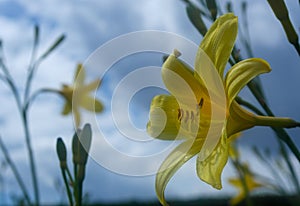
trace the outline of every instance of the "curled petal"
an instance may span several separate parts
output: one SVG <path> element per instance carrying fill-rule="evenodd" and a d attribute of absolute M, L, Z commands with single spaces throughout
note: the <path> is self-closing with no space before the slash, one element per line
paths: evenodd
<path fill-rule="evenodd" d="M 176 139 L 177 133 L 178 135 L 180 124 L 179 126 L 178 115 L 179 106 L 175 98 L 175 97 L 168 95 L 159 95 L 155 97 L 154 97 L 151 103 L 150 110 L 150 119 L 147 125 L 147 131 L 149 135 L 155 138 L 166 140 L 172 140 Z"/>
<path fill-rule="evenodd" d="M 155 183 L 156 191 L 159 200 L 162 205 L 167 205 L 167 203 L 164 196 L 164 192 L 168 182 L 180 167 L 186 162 L 198 153 L 200 150 L 203 142 L 201 141 L 195 141 L 193 144 L 193 141 L 185 141 L 175 148 L 164 161 L 160 167 L 158 172 L 156 176 L 156 185 Z"/>
<path fill-rule="evenodd" d="M 222 189 L 221 176 L 223 169 L 227 162 L 229 154 L 228 153 L 228 149 L 227 136 L 225 132 L 223 132 L 222 137 L 221 137 L 219 142 L 216 147 L 211 151 L 207 151 L 211 154 L 204 160 L 198 156 L 197 161 L 197 174 L 200 179 L 209 184 L 213 187 L 217 189 Z"/>
<path fill-rule="evenodd" d="M 217 19 L 212 25 L 204 37 L 200 45 L 200 49 L 204 50 L 214 64 L 220 75 L 222 79 L 225 67 L 229 58 L 234 45 L 235 40 L 237 35 L 238 27 L 237 17 L 230 13 L 222 16 Z M 198 66 L 201 62 L 196 58 L 195 65 L 196 70 Z"/>
<path fill-rule="evenodd" d="M 194 107 L 200 102 L 201 98 L 208 98 L 205 95 L 206 88 L 202 84 L 194 78 L 194 74 L 190 67 L 186 64 L 180 60 L 172 53 L 168 58 L 163 65 L 162 70 L 162 77 L 165 85 L 170 93 L 176 98 L 178 102 Z"/>
<path fill-rule="evenodd" d="M 71 113 L 71 106 L 69 102 L 67 100 L 64 104 L 63 110 L 62 110 L 61 114 L 64 115 L 69 115 L 67 114 Z"/>
<path fill-rule="evenodd" d="M 228 98 L 228 102 L 229 108 L 231 103 L 235 98 L 242 88 L 246 86 L 248 82 L 260 74 L 268 72 L 272 71 L 271 70 L 270 65 L 265 61 L 261 59 L 257 58 L 250 58 L 252 59 L 247 59 L 240 62 L 236 64 L 227 72 L 225 80 L 225 86 Z"/>

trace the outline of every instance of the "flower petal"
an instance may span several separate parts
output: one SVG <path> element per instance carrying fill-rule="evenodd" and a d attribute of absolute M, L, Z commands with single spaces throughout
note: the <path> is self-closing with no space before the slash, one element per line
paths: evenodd
<path fill-rule="evenodd" d="M 77 129 L 80 125 L 81 120 L 81 116 L 79 111 L 78 108 L 74 108 L 73 106 L 72 111 L 73 109 L 73 116 L 74 114 L 73 119 L 75 121 L 75 125 Z"/>
<path fill-rule="evenodd" d="M 73 80 L 75 84 L 79 86 L 84 84 L 85 76 L 86 76 L 84 67 L 83 66 L 80 62 L 77 66 L 74 77 L 74 80 Z"/>
<path fill-rule="evenodd" d="M 179 106 L 175 98 L 175 97 L 168 95 L 159 95 L 155 97 L 154 97 L 151 103 L 149 115 L 150 120 L 149 121 L 147 125 L 147 131 L 149 135 L 155 138 L 161 139 L 164 140 L 172 140 L 176 139 L 180 127 L 178 119 L 178 114 Z"/>
<path fill-rule="evenodd" d="M 228 137 L 237 133 L 244 130 L 249 129 L 255 126 L 268 126 L 273 127 L 290 128 L 299 126 L 300 124 L 292 119 L 288 118 L 281 117 L 277 117 L 263 116 L 255 115 L 241 107 L 236 101 L 233 101 L 230 107 L 230 112 L 229 110 L 230 115 L 228 119 L 227 128 L 227 133 Z"/>
<path fill-rule="evenodd" d="M 227 72 L 225 80 L 225 86 L 227 94 L 229 108 L 231 103 L 235 98 L 242 88 L 247 85 L 248 82 L 260 74 L 268 72 L 272 71 L 271 70 L 270 65 L 265 61 L 261 59 L 257 58 L 253 58 L 251 59 L 247 59 L 240 62 L 236 64 Z"/>
<path fill-rule="evenodd" d="M 221 137 L 219 142 L 217 145 L 208 157 L 204 160 L 199 156 L 198 155 L 197 162 L 197 174 L 200 179 L 209 184 L 213 187 L 217 189 L 222 189 L 221 176 L 223 169 L 227 162 L 229 154 L 228 153 L 228 149 L 227 136 L 225 132 L 223 132 L 222 137 Z"/>
<path fill-rule="evenodd" d="M 101 80 L 99 79 L 97 79 L 88 84 L 82 87 L 82 90 L 85 92 L 90 92 L 95 90 L 100 86 L 101 82 Z"/>
<path fill-rule="evenodd" d="M 173 150 L 164 161 L 160 167 L 158 172 L 156 176 L 156 192 L 159 200 L 162 205 L 167 205 L 167 203 L 164 196 L 164 192 L 167 185 L 169 181 L 179 168 L 186 162 L 198 153 L 200 150 L 203 143 L 201 139 L 200 141 L 195 141 L 193 144 L 193 141 L 186 141 L 182 143 Z"/>
<path fill-rule="evenodd" d="M 97 113 L 102 112 L 103 108 L 103 105 L 95 98 L 85 95 L 80 98 L 80 106 L 84 108 L 89 111 Z"/>
<path fill-rule="evenodd" d="M 220 75 L 223 79 L 224 70 L 233 48 L 237 34 L 238 30 L 238 26 L 237 17 L 230 13 L 222 16 L 217 19 L 212 25 L 204 37 L 201 43 L 199 48 L 205 51 L 205 53 L 209 56 L 211 60 L 214 64 Z M 195 70 L 199 69 L 198 65 L 202 64 L 197 57 L 196 59 L 195 64 Z"/>
<path fill-rule="evenodd" d="M 63 115 L 69 115 L 67 114 L 71 113 L 71 107 L 72 107 L 68 101 L 66 101 L 64 105 L 63 109 L 61 113 Z"/>
<path fill-rule="evenodd" d="M 201 98 L 208 99 L 207 95 L 206 88 L 202 85 L 195 79 L 194 74 L 190 67 L 180 60 L 172 53 L 167 59 L 163 65 L 162 70 L 162 77 L 165 85 L 170 93 L 176 98 L 178 102 L 194 107 L 200 102 Z"/>
<path fill-rule="evenodd" d="M 180 107 L 175 97 L 168 95 L 159 95 L 154 97 L 151 104 L 150 109 L 149 121 L 147 125 L 147 131 L 150 136 L 163 140 L 187 139 L 205 138 L 210 127 L 212 127 L 212 124 L 210 112 L 210 102 L 205 102 L 202 108 L 197 111 L 185 106 L 184 105 Z M 214 125 L 220 124 L 218 122 Z"/>

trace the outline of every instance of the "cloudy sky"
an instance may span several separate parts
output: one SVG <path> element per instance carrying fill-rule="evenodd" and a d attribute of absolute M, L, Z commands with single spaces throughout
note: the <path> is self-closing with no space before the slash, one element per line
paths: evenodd
<path fill-rule="evenodd" d="M 41 88 L 60 88 L 62 83 L 71 84 L 75 67 L 78 62 L 85 62 L 95 50 L 116 37 L 132 32 L 144 30 L 154 30 L 170 32 L 181 36 L 197 44 L 201 41 L 201 37 L 189 21 L 185 12 L 185 6 L 183 2 L 178 0 L 146 0 L 140 1 L 128 0 L 122 1 L 112 0 L 68 1 L 50 0 L 34 1 L 0 0 L 0 37 L 3 42 L 4 51 L 7 64 L 18 85 L 18 89 L 23 93 L 27 67 L 29 61 L 33 37 L 33 29 L 35 24 L 40 25 L 41 35 L 41 43 L 38 53 L 42 53 L 61 33 L 67 36 L 63 44 L 48 57 L 41 65 L 35 77 L 33 84 L 34 90 Z M 254 0 L 248 3 L 250 21 L 249 26 L 252 46 L 255 56 L 268 60 L 274 71 L 261 77 L 269 105 L 277 116 L 288 116 L 299 121 L 300 117 L 299 107 L 300 100 L 297 90 L 300 86 L 299 58 L 293 48 L 288 43 L 281 27 L 268 6 L 267 1 Z M 40 95 L 30 110 L 30 126 L 37 165 L 42 202 L 56 202 L 61 200 L 61 192 L 55 189 L 55 183 L 58 179 L 62 183 L 55 151 L 55 145 L 56 137 L 62 136 L 70 149 L 71 138 L 73 134 L 73 124 L 71 116 L 65 117 L 59 115 L 63 105 L 63 98 L 53 94 Z M 118 174 L 116 171 L 111 171 L 98 164 L 96 159 L 89 159 L 84 190 L 88 192 L 92 201 L 100 201 L 111 202 L 117 201 L 155 199 L 154 183 L 155 175 L 135 177 Z M 104 134 L 110 136 L 110 144 L 123 152 L 138 155 L 159 150 L 162 143 L 155 142 L 143 150 L 141 145 L 130 144 L 115 126 L 111 114 L 111 100 L 114 89 L 121 80 L 130 72 L 141 67 L 161 65 L 162 54 L 149 54 L 129 56 L 116 63 L 103 79 L 99 95 L 106 109 L 103 114 L 97 115 L 97 119 L 104 128 Z M 0 82 L 0 91 L 1 103 L 0 112 L 0 133 L 20 171 L 29 190 L 32 190 L 29 173 L 28 159 L 25 147 L 22 125 L 12 96 L 6 85 Z M 226 167 L 223 176 L 224 189 L 220 191 L 215 190 L 200 181 L 195 174 L 195 159 L 191 159 L 174 177 L 167 188 L 166 197 L 191 198 L 234 194 L 234 189 L 226 183 L 226 179 L 234 174 L 230 164 Z M 261 148 L 270 147 L 276 153 L 276 141 L 271 130 L 267 128 L 256 128 L 245 132 L 239 143 L 243 151 L 242 156 L 264 174 L 268 170 L 254 156 L 250 150 L 250 145 L 257 145 Z M 130 118 L 136 127 L 143 130 L 148 118 L 148 110 L 152 96 L 165 91 L 159 89 L 145 90 L 135 95 L 129 107 Z M 21 195 L 19 189 L 9 169 L 3 167 L 0 174 L 5 177 L 0 184 L 0 203 L 7 203 L 11 194 Z M 299 6 L 297 1 L 287 0 L 291 17 L 296 28 L 300 28 Z M 299 146 L 299 129 L 293 129 L 288 131 Z M 246 89 L 241 92 L 243 97 L 257 105 L 249 91 Z M 115 159 L 113 154 L 107 151 L 104 156 L 122 166 L 121 159 Z M 238 2 L 234 7 L 237 16 L 241 17 Z M 151 163 L 146 163 L 142 166 L 151 167 Z M 120 99 L 120 104 L 127 104 Z M 4 160 L 1 152 L 0 161 Z M 160 77 L 153 74 L 158 81 Z M 299 170 L 299 164 L 294 164 Z"/>

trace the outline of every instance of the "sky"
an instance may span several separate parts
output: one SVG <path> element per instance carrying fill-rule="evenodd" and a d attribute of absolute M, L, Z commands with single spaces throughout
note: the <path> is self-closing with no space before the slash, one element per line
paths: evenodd
<path fill-rule="evenodd" d="M 187 18 L 184 2 L 177 0 L 149 0 L 137 1 L 129 0 L 121 1 L 113 0 L 67 1 L 50 0 L 34 1 L 0 0 L 0 33 L 7 65 L 18 85 L 18 89 L 23 92 L 33 39 L 33 30 L 35 23 L 40 26 L 41 36 L 40 47 L 37 53 L 41 54 L 60 34 L 66 34 L 66 39 L 40 66 L 32 85 L 33 91 L 42 88 L 52 88 L 59 89 L 63 83 L 71 84 L 77 63 L 91 61 L 95 50 L 118 37 L 133 32 L 148 30 L 163 31 L 178 35 L 198 44 L 202 38 Z M 251 43 L 255 56 L 267 60 L 272 68 L 272 72 L 261 76 L 262 81 L 269 104 L 275 114 L 300 120 L 299 110 L 300 100 L 297 90 L 300 86 L 299 75 L 299 58 L 293 48 L 287 41 L 281 26 L 268 6 L 267 1 L 254 0 L 248 2 Z M 55 182 L 62 182 L 55 150 L 56 137 L 62 136 L 66 144 L 70 155 L 71 138 L 74 132 L 72 116 L 60 116 L 64 100 L 56 94 L 43 94 L 37 98 L 30 110 L 29 119 L 33 145 L 37 166 L 42 203 L 68 201 L 55 186 Z M 135 144 L 126 139 L 114 124 L 112 114 L 111 104 L 113 93 L 121 81 L 131 72 L 143 67 L 152 66 L 161 67 L 163 54 L 147 52 L 147 53 L 130 55 L 120 59 L 107 71 L 97 94 L 107 109 L 96 117 L 111 145 L 119 151 L 133 155 L 143 155 L 158 151 L 166 146 L 166 143 L 155 141 L 144 147 L 143 143 Z M 90 158 L 88 163 L 84 191 L 88 193 L 91 201 L 114 202 L 132 200 L 155 200 L 154 175 L 128 176 L 108 169 L 99 164 L 95 158 Z M 0 133 L 20 171 L 29 190 L 32 191 L 22 125 L 12 96 L 6 85 L 0 82 L 0 96 L 2 103 L 0 109 Z M 235 191 L 226 181 L 227 177 L 232 177 L 234 172 L 229 162 L 223 173 L 223 190 L 217 191 L 198 179 L 195 170 L 195 159 L 192 159 L 179 170 L 167 186 L 166 193 L 167 198 L 194 198 L 212 196 L 233 195 Z M 268 169 L 251 153 L 251 144 L 262 148 L 271 148 L 275 159 L 277 147 L 274 135 L 269 128 L 255 128 L 243 133 L 243 137 L 238 140 L 244 160 L 250 162 L 256 170 L 263 174 L 269 174 Z M 153 96 L 166 92 L 162 89 L 149 89 L 145 88 L 134 95 L 128 107 L 130 119 L 136 128 L 143 130 L 147 122 L 149 106 Z M 0 184 L 0 203 L 9 203 L 11 194 L 20 195 L 19 189 L 9 169 L 2 165 L 1 174 L 5 177 Z M 299 6 L 297 1 L 286 0 L 291 18 L 299 34 L 300 20 L 298 16 Z M 97 150 L 108 160 L 124 167 L 121 159 L 116 159 L 112 152 L 92 147 L 93 151 Z M 241 91 L 241 96 L 257 105 L 256 101 L 247 89 Z M 289 133 L 299 146 L 299 129 L 290 129 Z M 239 2 L 234 5 L 235 14 L 241 19 Z M 155 79 L 160 82 L 160 77 L 157 72 L 144 79 Z M 153 161 L 145 161 L 142 169 L 152 168 Z M 125 110 L 128 103 L 121 96 L 117 105 L 124 105 Z M 137 85 L 128 85 L 123 91 L 124 97 L 128 89 Z M 293 160 L 298 170 L 300 164 Z M 95 77 L 91 73 L 88 79 Z M 0 161 L 4 160 L 1 152 Z"/>

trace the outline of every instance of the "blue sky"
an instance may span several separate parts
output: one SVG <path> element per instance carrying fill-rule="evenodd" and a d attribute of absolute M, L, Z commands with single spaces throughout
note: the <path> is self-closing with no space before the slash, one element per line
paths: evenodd
<path fill-rule="evenodd" d="M 111 39 L 127 33 L 143 30 L 157 30 L 171 32 L 180 35 L 198 44 L 202 38 L 189 21 L 185 12 L 185 6 L 182 1 L 168 0 L 163 1 L 153 0 L 135 1 L 131 0 L 119 1 L 115 0 L 67 1 L 52 0 L 32 1 L 18 1 L 0 0 L 0 37 L 3 41 L 5 56 L 9 67 L 18 84 L 20 91 L 24 89 L 25 76 L 30 54 L 33 36 L 33 24 L 39 24 L 41 31 L 41 44 L 40 53 L 45 50 L 54 39 L 63 32 L 68 37 L 63 44 L 41 65 L 33 83 L 33 88 L 60 88 L 62 83 L 71 83 L 76 63 L 85 61 L 93 51 Z M 300 116 L 299 108 L 300 100 L 297 90 L 300 86 L 299 58 L 293 48 L 288 43 L 281 27 L 268 6 L 266 1 L 255 0 L 248 2 L 250 19 L 249 24 L 252 46 L 255 56 L 263 58 L 270 62 L 273 72 L 260 76 L 270 105 L 276 115 L 281 116 L 287 116 L 299 120 Z M 42 202 L 59 201 L 60 195 L 55 189 L 54 184 L 55 180 L 61 178 L 55 151 L 55 138 L 61 135 L 69 147 L 73 133 L 72 117 L 60 117 L 63 101 L 58 95 L 46 94 L 37 99 L 30 112 L 30 125 L 38 169 Z M 90 194 L 91 200 L 110 202 L 122 200 L 136 200 L 155 199 L 154 176 L 138 177 L 125 176 L 108 171 L 90 158 L 84 190 Z M 110 74 L 103 81 L 103 87 L 100 91 L 100 97 L 108 110 L 97 117 L 112 137 L 112 144 L 127 152 L 138 153 L 141 149 L 118 140 L 122 137 L 112 124 L 109 110 L 111 93 L 118 82 L 129 72 L 137 68 L 150 65 L 161 66 L 161 54 L 150 54 L 147 58 L 145 55 L 128 57 L 114 65 Z M 0 93 L 2 104 L 0 108 L 0 121 L 1 135 L 11 152 L 30 190 L 31 186 L 27 156 L 24 143 L 23 131 L 13 99 L 6 86 L 0 82 Z M 215 190 L 198 179 L 195 173 L 195 160 L 191 159 L 173 178 L 167 188 L 166 194 L 168 198 L 176 197 L 181 198 L 188 198 L 234 194 L 234 189 L 226 183 L 226 178 L 233 175 L 233 170 L 229 163 L 225 170 L 223 176 L 224 189 L 220 191 Z M 266 167 L 256 160 L 250 149 L 250 145 L 254 144 L 262 147 L 276 148 L 276 143 L 272 131 L 267 128 L 256 128 L 245 132 L 239 142 L 243 150 L 243 157 L 263 173 L 267 173 Z M 141 115 L 133 116 L 133 121 L 139 129 L 147 121 L 147 110 L 150 104 L 151 97 L 163 91 L 157 90 L 146 90 L 137 95 L 132 104 Z M 0 195 L 7 203 L 9 194 L 13 193 L 20 194 L 17 186 L 9 169 L 4 169 L 3 174 L 6 178 L 0 190 Z M 295 28 L 300 28 L 299 7 L 296 1 L 288 0 L 288 4 Z M 254 103 L 256 102 L 247 89 L 241 91 L 244 98 Z M 299 129 L 288 130 L 299 146 Z M 238 2 L 235 6 L 236 14 L 240 18 L 240 12 Z M 117 66 L 127 68 L 123 71 L 118 73 Z M 295 161 L 296 169 L 300 167 Z M 113 157 L 108 153 L 107 158 Z"/>

